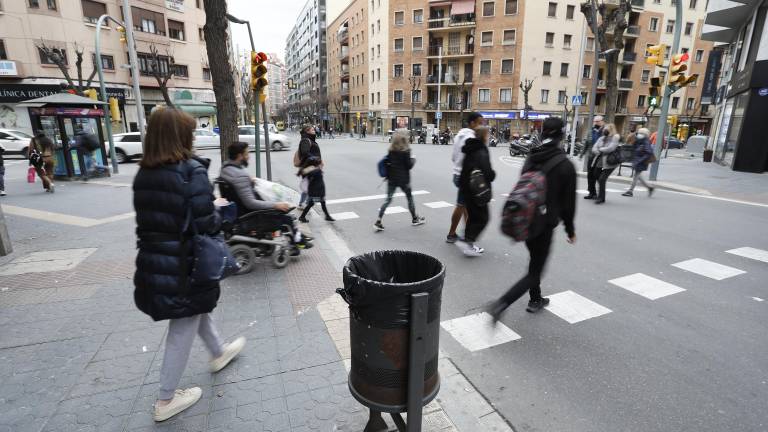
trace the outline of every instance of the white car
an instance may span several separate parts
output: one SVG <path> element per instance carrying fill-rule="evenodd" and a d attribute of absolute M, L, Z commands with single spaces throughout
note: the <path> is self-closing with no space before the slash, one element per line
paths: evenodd
<path fill-rule="evenodd" d="M 125 163 L 135 158 L 139 158 L 142 156 L 143 152 L 141 137 L 139 132 L 131 132 L 129 133 L 115 134 L 113 137 L 115 148 L 116 158 L 118 163 Z M 105 147 L 109 152 L 109 143 L 105 142 Z"/>
<path fill-rule="evenodd" d="M 214 132 L 207 129 L 196 129 L 194 132 L 194 147 L 198 149 L 220 149 L 220 136 Z"/>
<path fill-rule="evenodd" d="M 5 155 L 18 154 L 26 157 L 29 143 L 33 136 L 25 132 L 13 129 L 0 129 L 0 144 L 5 150 Z"/>
<path fill-rule="evenodd" d="M 278 133 L 274 125 L 269 125 L 268 129 L 270 142 L 270 149 L 274 151 L 286 150 L 291 148 L 291 141 L 285 134 Z M 239 141 L 248 143 L 250 147 L 255 147 L 255 130 L 253 125 L 248 125 L 246 126 L 239 126 L 238 129 Z M 263 143 L 264 139 L 263 126 L 259 128 L 260 134 L 260 139 L 263 149 Z"/>

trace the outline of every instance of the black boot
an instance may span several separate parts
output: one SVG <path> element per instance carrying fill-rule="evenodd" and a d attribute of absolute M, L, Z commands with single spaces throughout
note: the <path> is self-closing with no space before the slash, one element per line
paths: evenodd
<path fill-rule="evenodd" d="M 550 303 L 550 300 L 547 298 L 541 298 L 543 299 L 534 300 L 530 300 L 526 309 L 527 312 L 534 313 L 538 312 Z"/>

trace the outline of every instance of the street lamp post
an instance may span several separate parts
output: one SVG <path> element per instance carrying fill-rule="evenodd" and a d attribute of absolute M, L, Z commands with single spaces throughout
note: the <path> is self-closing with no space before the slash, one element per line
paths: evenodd
<path fill-rule="evenodd" d="M 129 0 L 123 0 L 123 9 L 125 17 L 125 28 L 131 69 L 131 73 L 133 78 L 133 86 L 134 98 L 137 108 L 138 119 L 137 119 L 143 150 L 145 134 L 145 125 L 144 110 L 140 91 L 138 62 L 137 58 L 135 41 L 133 35 L 132 11 Z M 97 30 L 97 35 L 100 33 Z M 99 63 L 101 63 L 99 58 Z"/>
<path fill-rule="evenodd" d="M 100 52 L 100 43 L 101 29 L 104 22 L 110 20 L 120 27 L 125 25 L 106 14 L 99 17 L 96 27 L 95 44 L 95 49 L 96 63 L 100 85 L 100 95 L 103 102 L 108 102 Z M 117 160 L 112 129 L 112 122 L 110 110 L 108 106 L 104 111 L 105 125 L 108 138 L 110 158 L 112 163 L 113 173 L 119 174 L 119 165 Z M 139 79 L 134 73 L 133 80 L 135 82 Z M 139 116 L 141 113 L 141 108 L 139 108 Z M 140 107 L 140 104 L 136 104 Z"/>
<path fill-rule="evenodd" d="M 594 121 L 596 106 L 596 97 L 598 84 L 597 75 L 599 68 L 599 51 L 597 41 L 595 38 L 594 57 L 593 70 L 594 76 L 590 93 L 590 101 L 589 120 L 587 125 L 592 125 Z M 598 34 L 597 13 L 597 0 L 591 0 L 592 5 L 591 10 L 592 16 L 591 23 L 591 29 L 596 39 Z M 584 156 L 583 161 L 582 171 L 588 171 L 589 158 Z M 584 142 L 590 130 L 588 127 L 585 127 L 585 131 Z M 583 152 L 587 150 L 586 145 L 585 144 Z"/>

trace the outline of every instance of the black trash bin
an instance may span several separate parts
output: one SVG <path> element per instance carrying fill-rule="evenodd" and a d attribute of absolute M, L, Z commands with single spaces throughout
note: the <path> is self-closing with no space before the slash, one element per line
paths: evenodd
<path fill-rule="evenodd" d="M 393 413 L 405 412 L 407 408 L 408 376 L 412 294 L 424 293 L 428 294 L 423 350 L 424 354 L 423 407 L 436 396 L 439 389 L 438 361 L 441 297 L 446 267 L 435 258 L 421 253 L 408 251 L 377 251 L 350 258 L 343 270 L 344 288 L 337 290 L 350 307 L 351 362 L 349 386 L 354 397 L 360 402 L 375 411 Z"/>

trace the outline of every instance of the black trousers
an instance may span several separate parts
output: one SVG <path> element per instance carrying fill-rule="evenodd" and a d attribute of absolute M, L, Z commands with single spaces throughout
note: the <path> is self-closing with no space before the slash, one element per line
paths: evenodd
<path fill-rule="evenodd" d="M 472 243 L 474 243 L 487 225 L 489 220 L 489 208 L 488 204 L 482 205 L 478 205 L 469 200 L 464 204 L 467 211 L 467 219 L 465 231 L 465 241 Z"/>
<path fill-rule="evenodd" d="M 615 168 L 605 169 L 601 167 L 594 168 L 595 173 L 593 175 L 597 178 L 597 182 L 599 186 L 598 200 L 605 200 L 606 192 L 606 184 L 607 180 Z"/>
<path fill-rule="evenodd" d="M 536 237 L 526 240 L 526 246 L 529 251 L 530 257 L 528 273 L 507 291 L 501 298 L 502 302 L 508 305 L 513 303 L 521 297 L 526 292 L 530 292 L 530 299 L 534 301 L 542 299 L 540 286 L 541 278 L 550 250 L 553 234 L 553 229 L 546 228 L 543 233 Z"/>
<path fill-rule="evenodd" d="M 588 160 L 587 180 L 588 192 L 589 196 L 597 196 L 596 183 L 598 178 L 599 177 L 595 175 L 596 171 L 596 167 L 592 167 L 594 157 L 590 156 Z"/>

